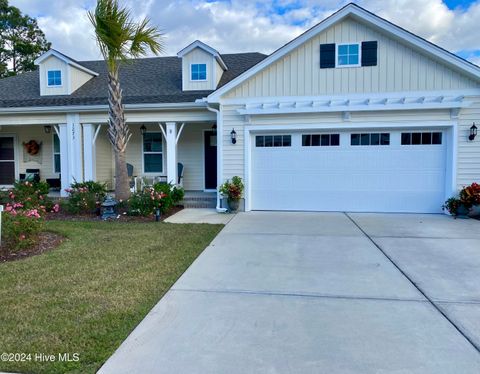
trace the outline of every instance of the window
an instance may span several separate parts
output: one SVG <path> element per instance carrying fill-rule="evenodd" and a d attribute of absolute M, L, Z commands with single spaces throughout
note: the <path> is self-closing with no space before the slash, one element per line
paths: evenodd
<path fill-rule="evenodd" d="M 191 67 L 191 80 L 194 81 L 203 81 L 207 79 L 207 77 L 206 64 L 192 64 Z"/>
<path fill-rule="evenodd" d="M 54 173 L 60 173 L 61 171 L 61 165 L 60 146 L 60 142 L 59 138 L 57 134 L 53 134 L 53 147 L 54 167 Z"/>
<path fill-rule="evenodd" d="M 390 144 L 390 133 L 363 133 L 361 134 L 351 134 L 351 146 L 365 146 L 386 145 Z"/>
<path fill-rule="evenodd" d="M 360 48 L 359 44 L 339 44 L 337 47 L 337 66 L 341 67 L 342 66 L 360 66 Z"/>
<path fill-rule="evenodd" d="M 302 146 L 340 146 L 340 134 L 306 134 L 302 136 Z"/>
<path fill-rule="evenodd" d="M 442 145 L 442 132 L 421 132 L 423 133 L 417 132 L 412 133 L 401 133 L 401 144 L 404 145 Z"/>
<path fill-rule="evenodd" d="M 48 86 L 61 86 L 62 84 L 61 70 L 49 70 L 47 74 L 48 82 L 47 81 Z"/>
<path fill-rule="evenodd" d="M 143 151 L 144 169 L 144 173 L 163 173 L 163 154 L 162 133 L 152 132 L 150 133 L 145 133 L 143 136 Z"/>
<path fill-rule="evenodd" d="M 263 136 L 256 136 L 256 147 L 290 147 L 291 145 L 291 135 L 267 135 Z"/>

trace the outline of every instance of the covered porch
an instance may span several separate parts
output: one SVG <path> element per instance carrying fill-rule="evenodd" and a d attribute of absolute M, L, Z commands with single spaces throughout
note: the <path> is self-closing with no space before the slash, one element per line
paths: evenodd
<path fill-rule="evenodd" d="M 0 187 L 9 188 L 16 180 L 27 177 L 33 172 L 57 188 L 59 195 L 66 196 L 65 190 L 71 183 L 92 180 L 106 183 L 113 190 L 115 178 L 114 156 L 107 134 L 107 125 L 103 122 L 94 122 L 86 123 L 79 114 L 66 114 L 66 123 L 50 122 L 0 124 Z M 127 148 L 127 161 L 132 180 L 159 180 L 182 185 L 188 193 L 216 191 L 217 183 L 217 137 L 214 117 L 206 120 L 168 121 L 128 120 L 132 135 Z M 180 163 L 183 170 L 183 178 L 178 174 Z"/>

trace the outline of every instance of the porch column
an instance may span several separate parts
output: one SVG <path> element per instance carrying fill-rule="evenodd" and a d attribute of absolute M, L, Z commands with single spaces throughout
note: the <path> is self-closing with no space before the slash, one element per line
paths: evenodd
<path fill-rule="evenodd" d="M 67 114 L 67 151 L 68 155 L 69 177 L 69 183 L 79 182 L 83 182 L 83 171 L 82 148 L 82 130 L 81 128 L 79 114 Z"/>
<path fill-rule="evenodd" d="M 166 140 L 167 170 L 167 181 L 172 184 L 177 185 L 178 184 L 177 173 L 177 146 L 176 142 L 177 134 L 177 127 L 176 122 L 166 122 Z"/>
<path fill-rule="evenodd" d="M 96 148 L 94 142 L 95 132 L 95 128 L 93 124 L 83 124 L 83 142 L 84 168 L 83 172 L 85 181 L 91 181 L 96 179 Z"/>
<path fill-rule="evenodd" d="M 68 193 L 64 190 L 70 187 L 69 166 L 69 157 L 67 144 L 68 144 L 67 128 L 67 124 L 58 124 L 58 133 L 60 145 L 60 155 L 61 161 L 60 165 L 61 179 L 61 189 L 60 193 L 62 197 L 68 196 Z"/>

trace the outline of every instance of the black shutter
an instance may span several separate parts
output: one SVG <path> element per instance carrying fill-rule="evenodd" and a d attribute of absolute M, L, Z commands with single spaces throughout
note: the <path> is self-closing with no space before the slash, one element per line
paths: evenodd
<path fill-rule="evenodd" d="M 361 49 L 362 47 L 361 65 L 364 66 L 376 66 L 377 64 L 377 56 L 378 42 L 376 41 L 365 41 L 367 42 L 362 42 Z"/>
<path fill-rule="evenodd" d="M 335 45 L 334 43 L 332 44 L 321 44 L 320 47 L 320 68 L 335 68 Z"/>

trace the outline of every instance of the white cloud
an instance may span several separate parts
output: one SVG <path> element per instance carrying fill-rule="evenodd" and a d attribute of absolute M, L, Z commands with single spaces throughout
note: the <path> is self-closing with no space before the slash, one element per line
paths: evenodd
<path fill-rule="evenodd" d="M 172 55 L 195 39 L 200 39 L 223 53 L 242 51 L 257 51 L 269 53 L 278 48 L 344 5 L 346 0 L 232 0 L 228 1 L 180 0 L 122 0 L 132 9 L 132 13 L 138 18 L 147 16 L 166 33 L 165 41 L 167 54 Z M 373 12 L 451 51 L 480 51 L 480 42 L 476 20 L 480 18 L 480 0 L 478 0 L 466 9 L 451 10 L 440 0 L 359 0 L 358 3 Z M 11 4 L 17 6 L 24 12 L 37 18 L 40 25 L 55 48 L 75 58 L 82 60 L 100 58 L 95 42 L 92 29 L 86 15 L 86 10 L 94 8 L 95 0 L 57 0 L 54 7 L 50 2 L 39 0 L 10 0 Z M 473 52 L 470 59 L 478 62 L 478 57 Z M 283 11 L 278 11 L 280 5 L 285 7 Z"/>

